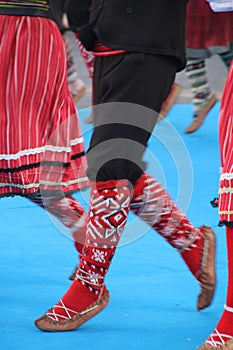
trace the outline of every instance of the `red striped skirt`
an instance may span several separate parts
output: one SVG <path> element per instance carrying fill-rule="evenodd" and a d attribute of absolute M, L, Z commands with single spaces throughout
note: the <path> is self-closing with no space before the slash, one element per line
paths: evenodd
<path fill-rule="evenodd" d="M 221 166 L 222 166 L 221 171 L 219 186 L 219 213 L 221 222 L 229 222 L 233 223 L 233 99 L 232 101 L 233 93 L 233 62 L 230 66 L 221 101 L 220 117 L 219 122 L 219 142 L 220 146 Z"/>
<path fill-rule="evenodd" d="M 55 23 L 49 19 L 29 16 L 22 17 L 0 15 L 0 77 L 1 81 L 0 98 L 0 196 L 21 195 L 31 195 L 41 190 L 52 191 L 58 191 L 67 193 L 75 191 L 88 185 L 88 180 L 86 176 L 86 158 L 84 152 L 84 146 L 79 121 L 74 103 L 68 89 L 67 80 L 66 55 L 62 37 Z"/>
<path fill-rule="evenodd" d="M 187 7 L 186 30 L 186 45 L 189 57 L 191 57 L 195 54 L 195 50 L 201 50 L 200 53 L 207 57 L 211 55 L 211 54 L 223 52 L 229 49 L 232 49 L 233 37 L 233 12 L 224 12 L 216 13 L 210 8 L 209 3 L 205 0 L 189 0 Z"/>

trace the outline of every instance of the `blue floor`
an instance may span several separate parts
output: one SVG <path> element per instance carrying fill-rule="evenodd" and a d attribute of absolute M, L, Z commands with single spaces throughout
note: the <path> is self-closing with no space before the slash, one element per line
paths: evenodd
<path fill-rule="evenodd" d="M 71 283 L 67 278 L 75 265 L 77 260 L 72 241 L 59 231 L 45 212 L 35 206 L 25 199 L 18 198 L 2 199 L 0 203 L 1 222 L 0 233 L 1 261 L 0 284 L 0 349 L 9 350 L 62 350 L 66 349 L 157 350 L 195 350 L 214 328 L 223 308 L 226 290 L 227 274 L 226 253 L 224 228 L 219 228 L 217 210 L 212 208 L 208 202 L 217 194 L 219 169 L 219 158 L 217 136 L 217 124 L 219 108 L 218 103 L 209 114 L 203 126 L 193 135 L 186 135 L 182 132 L 191 120 L 191 105 L 175 105 L 167 119 L 159 123 L 151 139 L 148 154 L 144 157 L 148 162 L 148 170 L 164 184 L 172 196 L 196 226 L 207 224 L 213 227 L 217 236 L 217 273 L 218 281 L 216 293 L 212 306 L 201 312 L 196 312 L 196 303 L 199 287 L 179 256 L 164 240 L 137 219 L 130 214 L 128 226 L 107 276 L 106 282 L 111 295 L 109 306 L 99 315 L 91 320 L 76 331 L 65 333 L 44 333 L 34 327 L 33 320 L 40 316 L 62 296 Z M 87 145 L 91 133 L 84 121 L 90 111 L 84 110 L 79 112 Z M 88 196 L 88 192 L 77 197 L 87 207 Z"/>

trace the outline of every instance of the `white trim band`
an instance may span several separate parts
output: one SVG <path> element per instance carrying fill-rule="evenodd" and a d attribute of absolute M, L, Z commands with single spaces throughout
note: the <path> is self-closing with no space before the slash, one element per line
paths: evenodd
<path fill-rule="evenodd" d="M 233 313 L 233 307 L 230 307 L 225 304 L 224 307 L 225 310 L 229 312 Z"/>

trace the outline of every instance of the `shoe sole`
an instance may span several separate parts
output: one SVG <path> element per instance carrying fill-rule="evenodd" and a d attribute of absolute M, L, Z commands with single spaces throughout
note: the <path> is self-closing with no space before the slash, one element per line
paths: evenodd
<path fill-rule="evenodd" d="M 201 269 L 198 280 L 200 281 L 201 291 L 198 297 L 197 308 L 198 311 L 202 310 L 210 305 L 213 299 L 215 291 L 216 285 L 216 240 L 215 235 L 212 229 L 207 226 L 203 226 L 203 236 L 204 242 L 202 256 L 201 265 Z"/>

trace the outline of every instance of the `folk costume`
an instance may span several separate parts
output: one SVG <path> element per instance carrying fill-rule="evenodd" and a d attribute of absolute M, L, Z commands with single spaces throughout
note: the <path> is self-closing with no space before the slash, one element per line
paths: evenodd
<path fill-rule="evenodd" d="M 176 73 L 185 67 L 185 0 L 173 1 L 168 0 L 158 1 L 148 0 L 146 6 L 139 0 L 130 1 L 130 5 L 123 0 L 95 0 L 86 2 L 89 15 L 89 23 L 81 28 L 77 28 L 79 38 L 87 49 L 93 51 L 95 56 L 94 77 L 94 130 L 87 154 L 88 164 L 87 174 L 91 182 L 90 203 L 87 221 L 86 237 L 80 262 L 78 266 L 76 276 L 71 286 L 58 303 L 34 323 L 39 329 L 47 331 L 67 331 L 75 329 L 105 308 L 109 300 L 109 295 L 104 280 L 127 221 L 129 210 L 131 210 L 167 240 L 181 255 L 192 273 L 200 283 L 201 289 L 197 307 L 199 311 L 211 304 L 215 288 L 215 239 L 213 231 L 209 227 L 195 228 L 177 207 L 168 194 L 157 181 L 145 172 L 146 165 L 143 160 L 143 155 L 163 102 L 170 90 Z"/>
<path fill-rule="evenodd" d="M 26 197 L 50 211 L 67 227 L 72 227 L 83 214 L 84 210 L 81 205 L 70 195 L 74 192 L 89 186 L 89 181 L 86 175 L 86 162 L 83 139 L 79 122 L 74 103 L 68 89 L 64 42 L 55 22 L 51 20 L 49 1 L 34 1 L 10 0 L 0 2 L 0 75 L 1 79 L 0 100 L 0 117 L 1 121 L 0 138 L 0 197 L 13 196 L 17 195 Z"/>
<path fill-rule="evenodd" d="M 187 133 L 193 133 L 202 125 L 208 113 L 213 107 L 217 101 L 217 97 L 215 93 L 211 92 L 207 77 L 206 64 L 205 60 L 214 55 L 218 54 L 226 67 L 228 69 L 233 58 L 233 12 L 223 12 L 215 13 L 211 8 L 209 3 L 205 0 L 189 0 L 187 7 L 186 38 L 187 58 L 186 74 L 193 92 L 193 118 L 190 124 L 185 131 Z M 221 32 L 218 28 L 222 28 Z"/>
<path fill-rule="evenodd" d="M 219 191 L 218 206 L 220 222 L 221 224 L 226 226 L 227 257 L 228 261 L 228 284 L 226 302 L 224 306 L 224 310 L 215 329 L 204 343 L 199 349 L 201 350 L 214 348 L 218 350 L 222 349 L 227 350 L 233 350 L 233 203 L 232 199 L 233 177 L 233 157 L 232 153 L 233 145 L 232 135 L 233 127 L 233 105 L 232 101 L 233 87 L 233 63 L 232 63 L 229 70 L 222 97 L 219 120 L 219 141 L 221 165 L 221 169 L 219 185 Z"/>

